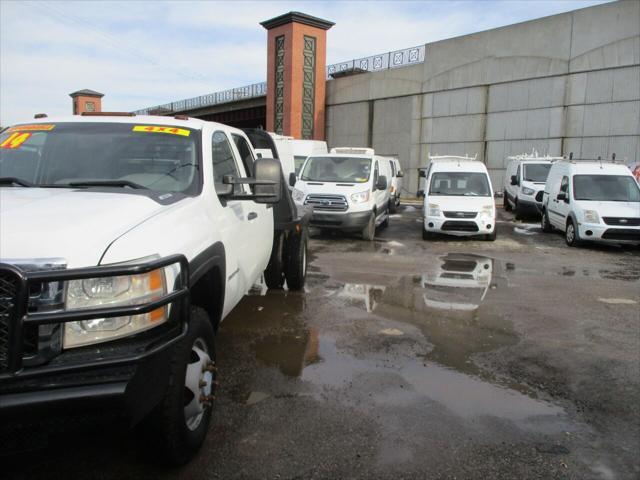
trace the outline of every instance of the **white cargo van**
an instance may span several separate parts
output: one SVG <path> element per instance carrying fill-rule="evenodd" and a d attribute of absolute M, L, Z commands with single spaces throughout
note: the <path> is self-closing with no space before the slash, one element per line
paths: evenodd
<path fill-rule="evenodd" d="M 426 179 L 425 183 L 423 211 L 424 215 L 423 230 L 423 239 L 427 240 L 437 233 L 460 236 L 483 235 L 486 240 L 494 241 L 496 237 L 496 214 L 492 188 L 488 173 L 484 164 L 473 157 L 445 156 L 431 156 L 428 170 L 420 170 L 420 176 Z"/>
<path fill-rule="evenodd" d="M 302 167 L 292 193 L 294 201 L 301 206 L 309 206 L 313 208 L 313 212 L 310 225 L 314 227 L 352 232 L 361 232 L 364 239 L 373 240 L 376 227 L 387 227 L 389 219 L 388 212 L 390 193 L 390 179 L 391 173 L 388 159 L 376 155 L 372 148 L 333 148 L 329 154 L 308 157 Z"/>
<path fill-rule="evenodd" d="M 297 176 L 305 160 L 310 156 L 320 155 L 328 153 L 327 145 L 325 141 L 315 140 L 304 140 L 292 139 L 291 142 L 295 167 L 295 172 Z"/>
<path fill-rule="evenodd" d="M 397 208 L 400 204 L 400 200 L 402 187 L 402 178 L 404 175 L 398 159 L 394 157 L 388 157 L 391 171 L 390 192 L 390 200 L 389 209 L 390 213 L 395 213 Z"/>
<path fill-rule="evenodd" d="M 564 232 L 567 245 L 575 246 L 584 241 L 597 241 L 611 243 L 630 243 L 640 244 L 640 189 L 633 175 L 625 165 L 601 161 L 572 160 L 554 163 L 549 173 L 543 199 L 541 224 L 543 231 L 548 232 L 555 228 Z"/>
<path fill-rule="evenodd" d="M 564 157 L 539 156 L 535 150 L 530 154 L 520 155 L 508 157 L 508 162 L 504 179 L 504 207 L 506 211 L 514 211 L 517 218 L 526 215 L 539 215 L 547 176 L 553 162 L 560 160 Z"/>

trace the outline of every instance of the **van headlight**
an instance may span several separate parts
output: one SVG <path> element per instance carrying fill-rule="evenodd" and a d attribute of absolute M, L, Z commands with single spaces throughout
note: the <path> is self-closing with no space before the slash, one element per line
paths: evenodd
<path fill-rule="evenodd" d="M 305 197 L 305 196 L 304 192 L 294 188 L 292 192 L 292 197 L 294 201 L 298 203 L 302 203 Z"/>
<path fill-rule="evenodd" d="M 535 193 L 535 190 L 527 187 L 523 187 L 522 189 L 522 193 L 525 195 L 531 196 L 532 195 Z"/>
<path fill-rule="evenodd" d="M 584 213 L 584 219 L 585 223 L 590 223 L 595 224 L 600 223 L 599 216 L 596 210 L 585 210 Z"/>
<path fill-rule="evenodd" d="M 355 193 L 351 195 L 351 200 L 354 204 L 367 202 L 369 199 L 369 194 L 370 194 L 369 190 L 368 190 L 360 192 L 356 193 Z"/>
<path fill-rule="evenodd" d="M 487 217 L 493 217 L 494 211 L 494 207 L 491 205 L 487 205 L 483 206 L 480 212 L 480 215 L 486 218 Z"/>
<path fill-rule="evenodd" d="M 141 305 L 158 299 L 167 294 L 167 276 L 176 279 L 178 267 L 173 265 L 141 274 L 93 278 L 68 281 L 66 287 L 66 310 L 74 310 Z M 63 348 L 70 348 L 103 342 L 131 335 L 157 326 L 167 321 L 169 306 L 166 305 L 148 313 L 136 315 L 69 322 L 65 323 L 64 329 Z"/>
<path fill-rule="evenodd" d="M 432 217 L 439 217 L 441 212 L 440 213 L 440 208 L 438 204 L 430 203 L 428 205 L 427 216 Z"/>

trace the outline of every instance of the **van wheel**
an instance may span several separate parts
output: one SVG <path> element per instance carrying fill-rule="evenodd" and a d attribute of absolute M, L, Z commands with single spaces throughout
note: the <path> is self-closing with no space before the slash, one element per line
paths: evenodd
<path fill-rule="evenodd" d="M 509 202 L 506 190 L 505 190 L 503 194 L 503 198 L 504 200 L 503 202 L 504 210 L 508 212 L 512 210 L 511 206 Z"/>
<path fill-rule="evenodd" d="M 215 346 L 214 328 L 205 310 L 195 306 L 191 310 L 191 319 L 186 336 L 178 343 L 174 349 L 170 367 L 170 376 L 166 392 L 159 404 L 146 420 L 144 426 L 148 435 L 147 444 L 156 459 L 171 465 L 183 465 L 192 458 L 204 442 L 209 426 L 216 387 Z"/>
<path fill-rule="evenodd" d="M 284 234 L 279 234 L 274 237 L 273 245 L 270 260 L 264 274 L 265 281 L 269 289 L 280 289 L 283 287 L 285 279 L 283 254 L 284 248 Z"/>
<path fill-rule="evenodd" d="M 548 233 L 552 231 L 552 227 L 549 220 L 548 215 L 546 210 L 542 210 L 541 223 L 541 228 L 543 232 Z"/>
<path fill-rule="evenodd" d="M 286 278 L 287 286 L 289 290 L 301 290 L 304 286 L 306 277 L 307 261 L 307 248 L 308 242 L 306 232 L 304 229 L 300 234 L 294 234 L 290 235 L 288 245 L 288 251 L 287 266 L 285 274 Z"/>
<path fill-rule="evenodd" d="M 519 209 L 518 204 L 517 198 L 515 198 L 514 201 L 514 205 L 513 209 L 515 220 L 520 220 L 521 218 L 521 213 Z"/>
<path fill-rule="evenodd" d="M 389 225 L 389 211 L 387 211 L 385 220 L 380 224 L 380 228 L 383 229 L 387 228 Z"/>
<path fill-rule="evenodd" d="M 362 236 L 363 240 L 373 241 L 375 234 L 375 213 L 371 212 L 367 225 L 363 228 L 362 232 Z"/>
<path fill-rule="evenodd" d="M 578 246 L 580 242 L 578 237 L 578 233 L 573 219 L 569 219 L 566 227 L 565 234 L 565 241 L 568 246 Z"/>
<path fill-rule="evenodd" d="M 433 233 L 426 230 L 423 225 L 422 232 L 422 239 L 425 240 L 429 240 L 433 239 Z"/>
<path fill-rule="evenodd" d="M 397 207 L 395 199 L 389 201 L 389 205 L 388 212 L 392 214 L 395 214 L 397 211 Z"/>

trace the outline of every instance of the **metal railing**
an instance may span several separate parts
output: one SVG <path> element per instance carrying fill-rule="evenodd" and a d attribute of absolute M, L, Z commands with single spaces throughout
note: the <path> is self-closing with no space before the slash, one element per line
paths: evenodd
<path fill-rule="evenodd" d="M 267 90 L 267 82 L 261 82 L 253 84 L 191 98 L 138 110 L 132 112 L 141 115 L 146 115 L 150 114 L 163 115 L 212 106 L 241 100 L 266 96 Z M 327 78 L 331 79 L 333 74 L 355 69 L 370 72 L 396 68 L 424 62 L 425 58 L 425 45 L 403 49 L 351 60 L 330 65 L 326 69 Z"/>
<path fill-rule="evenodd" d="M 153 114 L 167 114 L 207 107 L 231 102 L 240 100 L 266 96 L 267 86 L 266 82 L 261 82 L 241 87 L 238 87 L 222 91 L 182 100 L 135 111 L 133 112 L 140 115 Z"/>
<path fill-rule="evenodd" d="M 370 72 L 401 67 L 424 62 L 425 58 L 425 45 L 418 46 L 351 60 L 330 65 L 327 68 L 327 77 L 330 78 L 333 74 L 353 69 L 356 69 Z"/>

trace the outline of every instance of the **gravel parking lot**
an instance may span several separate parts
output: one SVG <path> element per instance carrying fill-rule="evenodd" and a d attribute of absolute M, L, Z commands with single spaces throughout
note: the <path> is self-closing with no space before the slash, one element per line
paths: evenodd
<path fill-rule="evenodd" d="M 496 242 L 451 239 L 421 240 L 420 208 L 404 205 L 372 243 L 348 236 L 314 236 L 310 244 L 311 254 L 306 291 L 302 295 L 280 291 L 258 292 L 246 298 L 222 325 L 218 338 L 218 361 L 222 379 L 211 430 L 200 455 L 182 470 L 167 470 L 151 465 L 136 436 L 104 432 L 62 439 L 30 456 L 10 458 L 2 474 L 10 478 L 357 478 L 510 479 L 514 478 L 637 479 L 640 473 L 640 251 L 636 248 L 593 246 L 577 249 L 566 247 L 560 234 L 542 234 L 537 223 L 516 222 L 512 215 L 501 211 Z"/>

